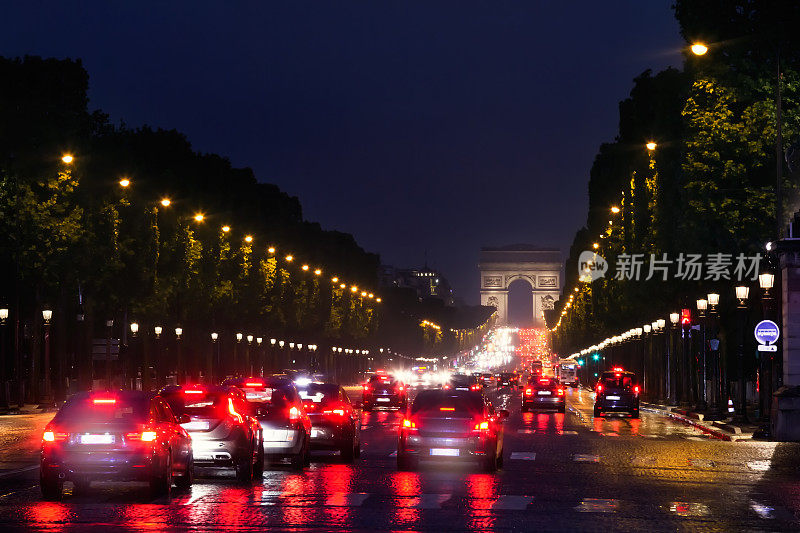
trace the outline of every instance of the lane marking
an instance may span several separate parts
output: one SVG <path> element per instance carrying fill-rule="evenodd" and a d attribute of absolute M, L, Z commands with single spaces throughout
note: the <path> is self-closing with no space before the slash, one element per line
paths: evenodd
<path fill-rule="evenodd" d="M 602 436 L 609 437 L 618 437 L 619 435 L 618 433 L 614 432 L 609 432 L 605 433 L 601 433 Z"/>
<path fill-rule="evenodd" d="M 443 504 L 451 499 L 452 494 L 422 494 L 418 497 L 411 500 L 412 504 L 407 507 L 411 508 L 422 509 L 440 509 Z"/>
<path fill-rule="evenodd" d="M 752 461 L 746 463 L 747 467 L 755 471 L 765 471 L 769 470 L 770 466 L 770 461 Z"/>
<path fill-rule="evenodd" d="M 573 430 L 565 430 L 560 433 L 562 435 L 578 435 L 578 432 Z"/>
<path fill-rule="evenodd" d="M 25 467 L 0 473 L 0 478 L 14 475 L 39 469 L 39 465 L 33 465 L 31 466 Z"/>
<path fill-rule="evenodd" d="M 601 513 L 615 512 L 619 506 L 619 500 L 611 499 L 603 499 L 587 498 L 582 500 L 580 504 L 573 509 L 579 512 L 603 512 Z"/>
<path fill-rule="evenodd" d="M 501 495 L 491 506 L 491 510 L 525 510 L 529 504 L 533 502 L 533 497 L 517 495 Z"/>
<path fill-rule="evenodd" d="M 775 509 L 773 507 L 763 504 L 751 500 L 750 507 L 760 518 L 765 519 L 774 519 L 775 517 L 774 513 Z"/>
<path fill-rule="evenodd" d="M 585 454 L 574 454 L 572 459 L 576 462 L 586 462 L 599 463 L 599 456 L 595 455 Z"/>
<path fill-rule="evenodd" d="M 510 455 L 510 459 L 515 460 L 526 460 L 531 461 L 535 460 L 536 454 L 535 452 L 512 452 Z"/>
<path fill-rule="evenodd" d="M 714 461 L 706 459 L 689 458 L 687 463 L 691 466 L 702 468 L 714 468 L 716 465 Z"/>
<path fill-rule="evenodd" d="M 363 503 L 371 494 L 367 493 L 333 493 L 328 498 L 325 503 L 326 506 L 339 507 L 360 507 Z"/>
<path fill-rule="evenodd" d="M 687 440 L 699 441 L 708 440 L 698 436 L 689 436 L 688 435 Z"/>

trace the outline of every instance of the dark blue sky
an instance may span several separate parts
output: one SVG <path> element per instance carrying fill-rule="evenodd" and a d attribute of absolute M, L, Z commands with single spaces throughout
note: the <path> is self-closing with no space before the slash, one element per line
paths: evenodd
<path fill-rule="evenodd" d="M 197 150 L 225 155 L 237 166 L 252 166 L 260 180 L 272 182 L 301 199 L 306 219 L 353 234 L 364 248 L 381 254 L 384 262 L 401 266 L 421 266 L 427 249 L 429 264 L 441 269 L 468 303 L 478 303 L 477 252 L 481 246 L 525 242 L 568 249 L 575 231 L 585 222 L 588 173 L 599 144 L 615 137 L 618 103 L 630 90 L 632 78 L 646 69 L 680 65 L 680 36 L 668 0 L 498 1 L 444 1 L 128 2 L 50 2 L 29 0 L 5 5 L 0 16 L 0 54 L 82 58 L 91 76 L 91 105 L 132 126 L 147 124 L 183 131 Z"/>

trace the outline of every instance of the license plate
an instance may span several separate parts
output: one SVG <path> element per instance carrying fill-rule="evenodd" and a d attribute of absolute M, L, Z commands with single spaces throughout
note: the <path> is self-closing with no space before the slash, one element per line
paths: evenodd
<path fill-rule="evenodd" d="M 392 400 L 389 398 L 377 398 L 376 401 L 379 402 L 389 402 Z"/>
<path fill-rule="evenodd" d="M 85 434 L 80 436 L 80 444 L 111 444 L 115 442 L 115 436 L 108 434 Z"/>
<path fill-rule="evenodd" d="M 446 456 L 455 457 L 459 456 L 459 449 L 447 448 L 433 448 L 429 451 L 431 456 Z"/>
<path fill-rule="evenodd" d="M 208 430 L 210 426 L 208 421 L 194 421 L 183 424 L 182 423 L 182 427 L 188 431 L 204 430 Z"/>
<path fill-rule="evenodd" d="M 619 396 L 613 395 L 611 396 L 606 396 L 606 399 L 611 400 L 619 400 L 622 398 Z"/>
<path fill-rule="evenodd" d="M 315 429 L 312 428 L 311 433 L 311 438 L 316 438 L 318 437 L 320 433 L 319 430 Z"/>
<path fill-rule="evenodd" d="M 547 396 L 551 395 L 551 391 L 540 391 L 539 390 L 538 395 L 543 396 Z"/>
<path fill-rule="evenodd" d="M 469 391 L 469 388 L 466 388 L 458 387 L 454 390 L 461 391 Z"/>

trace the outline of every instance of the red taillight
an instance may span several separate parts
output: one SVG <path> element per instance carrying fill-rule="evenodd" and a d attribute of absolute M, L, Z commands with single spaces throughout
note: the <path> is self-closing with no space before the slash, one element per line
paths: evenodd
<path fill-rule="evenodd" d="M 531 388 L 527 388 L 525 391 L 525 394 L 528 395 L 532 395 L 533 392 Z"/>
<path fill-rule="evenodd" d="M 635 387 L 634 385 L 634 392 L 638 394 L 640 392 L 640 388 L 637 384 Z"/>
<path fill-rule="evenodd" d="M 455 408 L 453 407 L 440 407 L 440 411 L 455 411 Z"/>
<path fill-rule="evenodd" d="M 44 442 L 50 442 L 63 441 L 68 438 L 69 434 L 64 432 L 57 432 L 50 430 L 46 430 L 43 434 L 42 438 Z"/>
<path fill-rule="evenodd" d="M 301 416 L 301 412 L 296 406 L 292 406 L 289 410 L 289 418 L 290 422 L 296 422 L 300 420 Z"/>
<path fill-rule="evenodd" d="M 130 432 L 125 435 L 127 441 L 131 441 L 152 442 L 156 440 L 158 434 L 154 431 L 144 431 L 142 432 Z"/>
<path fill-rule="evenodd" d="M 560 388 L 557 390 L 557 394 L 560 396 L 563 396 L 565 393 L 564 389 Z"/>
<path fill-rule="evenodd" d="M 479 390 L 480 389 L 480 385 L 476 384 L 473 384 L 470 388 L 470 390 L 475 391 Z"/>
<path fill-rule="evenodd" d="M 365 392 L 369 392 L 370 388 L 371 387 L 367 384 L 364 384 L 363 387 L 363 391 Z"/>
<path fill-rule="evenodd" d="M 228 398 L 228 411 L 239 423 L 243 423 L 243 418 L 241 414 L 236 411 L 234 406 L 233 403 L 232 398 Z"/>
<path fill-rule="evenodd" d="M 599 393 L 602 392 L 603 388 L 602 384 L 598 384 L 597 387 L 596 391 Z"/>
<path fill-rule="evenodd" d="M 264 386 L 263 382 L 251 381 L 253 382 L 246 382 L 245 385 L 247 387 L 257 387 L 259 388 Z"/>
<path fill-rule="evenodd" d="M 331 410 L 324 410 L 323 413 L 324 415 L 335 416 L 344 417 L 345 415 L 345 410 L 343 409 L 333 409 Z"/>
<path fill-rule="evenodd" d="M 539 382 L 543 384 L 547 384 L 551 381 L 547 378 L 542 378 L 538 380 L 540 381 Z"/>
<path fill-rule="evenodd" d="M 398 389 L 401 393 L 404 389 L 404 388 L 401 384 L 399 387 L 398 385 Z"/>
<path fill-rule="evenodd" d="M 116 399 L 114 398 L 95 398 L 91 401 L 96 405 L 112 405 L 116 404 Z"/>
<path fill-rule="evenodd" d="M 443 387 L 444 390 L 450 390 L 451 388 L 452 387 L 448 384 L 444 384 Z"/>
<path fill-rule="evenodd" d="M 186 389 L 185 391 L 184 389 L 184 394 L 189 394 L 193 395 L 198 394 L 203 394 L 204 392 L 203 390 L 193 389 Z"/>
<path fill-rule="evenodd" d="M 487 421 L 482 421 L 477 423 L 476 423 L 475 427 L 474 425 L 473 431 L 480 432 L 484 431 L 488 431 L 489 427 L 489 422 Z"/>
<path fill-rule="evenodd" d="M 416 431 L 417 427 L 415 422 L 409 419 L 403 419 L 402 424 L 401 426 L 403 430 L 410 431 Z"/>
<path fill-rule="evenodd" d="M 315 410 L 316 408 L 316 404 L 312 402 L 307 402 L 309 403 L 304 402 L 304 406 L 306 409 L 307 410 Z"/>

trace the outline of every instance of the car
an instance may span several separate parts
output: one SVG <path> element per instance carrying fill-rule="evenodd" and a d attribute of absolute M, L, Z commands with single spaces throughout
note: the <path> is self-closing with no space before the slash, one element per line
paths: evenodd
<path fill-rule="evenodd" d="M 181 488 L 188 488 L 193 483 L 194 471 L 192 441 L 188 432 L 178 423 L 187 419 L 175 416 L 167 402 L 151 393 L 138 391 L 120 391 L 116 392 L 84 392 L 71 396 L 46 426 L 42 438 L 40 458 L 40 485 L 43 497 L 48 500 L 62 499 L 64 481 L 73 482 L 76 491 L 87 491 L 92 481 L 147 481 L 155 495 L 170 494 L 173 483 Z"/>
<path fill-rule="evenodd" d="M 172 411 L 185 418 L 181 425 L 192 437 L 195 465 L 202 467 L 234 469 L 238 481 L 248 482 L 255 478 L 260 478 L 264 469 L 264 456 L 262 444 L 262 430 L 257 420 L 251 414 L 243 392 L 231 386 L 169 385 L 160 390 L 159 394 L 170 406 Z"/>
<path fill-rule="evenodd" d="M 496 385 L 496 378 L 494 374 L 486 372 L 481 374 L 480 379 L 484 387 L 490 387 Z"/>
<path fill-rule="evenodd" d="M 362 407 L 364 411 L 370 411 L 375 407 L 406 409 L 408 400 L 408 393 L 407 389 L 403 383 L 397 380 L 393 376 L 383 373 L 378 373 L 369 377 L 369 378 L 362 388 Z"/>
<path fill-rule="evenodd" d="M 311 422 L 311 428 L 310 441 L 312 449 L 323 450 L 339 450 L 341 459 L 345 462 L 351 462 L 360 456 L 360 436 L 361 420 L 360 413 L 350 401 L 347 394 L 342 387 L 334 383 L 313 382 L 298 388 L 298 392 L 304 404 Z"/>
<path fill-rule="evenodd" d="M 485 471 L 493 472 L 503 464 L 503 423 L 509 412 L 504 410 L 495 411 L 492 405 L 480 392 L 433 389 L 420 392 L 413 401 L 400 425 L 397 455 L 398 470 L 414 470 L 418 468 L 421 460 L 444 461 L 478 461 Z"/>
<path fill-rule="evenodd" d="M 293 381 L 283 376 L 270 376 L 261 378 L 228 378 L 222 384 L 235 387 L 245 393 L 246 400 L 251 407 L 253 416 L 257 419 L 262 429 L 263 448 L 266 462 L 273 463 L 289 459 L 292 469 L 299 470 L 310 464 L 310 448 L 311 422 Z"/>
<path fill-rule="evenodd" d="M 518 379 L 515 373 L 500 373 L 497 377 L 497 388 L 512 388 L 516 387 L 518 383 Z"/>
<path fill-rule="evenodd" d="M 458 374 L 453 374 L 447 382 L 443 386 L 443 390 L 477 391 L 481 391 L 483 387 L 478 377 L 474 375 Z"/>
<path fill-rule="evenodd" d="M 615 367 L 610 371 L 604 371 L 599 378 L 595 388 L 594 417 L 601 417 L 603 413 L 620 412 L 627 413 L 633 418 L 639 418 L 639 403 L 640 387 L 637 383 L 636 376 L 633 372 L 626 371 L 620 367 Z"/>
<path fill-rule="evenodd" d="M 564 388 L 555 379 L 547 377 L 531 377 L 527 385 L 523 391 L 521 405 L 522 411 L 526 412 L 532 409 L 556 409 L 558 412 L 565 413 L 566 409 L 565 396 Z"/>

